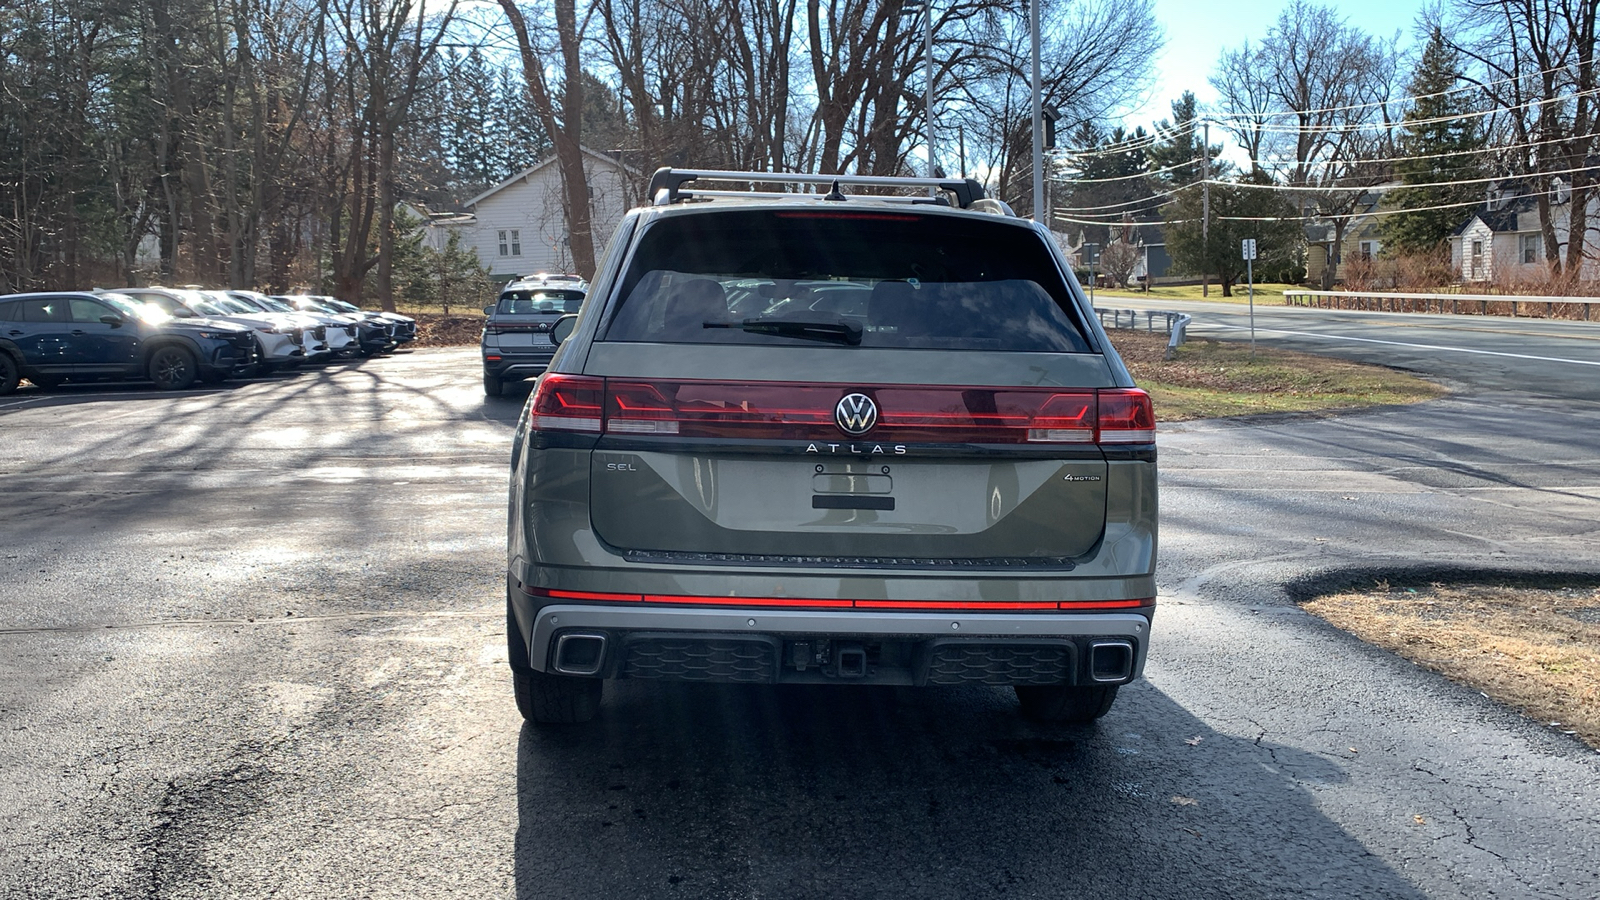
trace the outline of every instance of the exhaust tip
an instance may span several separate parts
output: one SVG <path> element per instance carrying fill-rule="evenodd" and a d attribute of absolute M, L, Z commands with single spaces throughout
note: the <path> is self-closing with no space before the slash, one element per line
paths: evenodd
<path fill-rule="evenodd" d="M 1089 648 L 1089 673 L 1093 682 L 1104 684 L 1127 682 L 1132 677 L 1134 661 L 1134 650 L 1131 642 L 1123 640 L 1093 642 Z"/>
<path fill-rule="evenodd" d="M 602 633 L 564 633 L 557 638 L 552 667 L 556 672 L 567 675 L 592 676 L 600 672 L 604 664 L 608 638 Z"/>

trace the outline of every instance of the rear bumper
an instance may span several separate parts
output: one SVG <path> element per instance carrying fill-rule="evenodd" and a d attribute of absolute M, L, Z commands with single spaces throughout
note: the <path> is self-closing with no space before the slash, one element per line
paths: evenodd
<path fill-rule="evenodd" d="M 567 603 L 536 606 L 544 600 L 511 592 L 516 621 L 533 670 L 597 677 L 765 683 L 961 684 L 1120 684 L 1140 677 L 1145 663 L 1153 606 L 1105 613 L 876 612 L 723 607 L 645 608 Z"/>
<path fill-rule="evenodd" d="M 554 349 L 548 352 L 540 354 L 513 354 L 502 351 L 498 360 L 484 359 L 484 370 L 487 375 L 505 380 L 534 378 L 545 372 L 554 356 Z"/>

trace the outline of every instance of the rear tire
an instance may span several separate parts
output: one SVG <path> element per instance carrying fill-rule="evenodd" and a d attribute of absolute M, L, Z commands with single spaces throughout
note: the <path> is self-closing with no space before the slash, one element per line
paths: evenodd
<path fill-rule="evenodd" d="M 590 721 L 597 714 L 603 694 L 603 681 L 598 678 L 581 678 L 534 671 L 530 665 L 527 648 L 516 622 L 515 615 L 508 597 L 507 608 L 507 632 L 508 660 L 512 673 L 515 700 L 519 711 L 526 721 L 536 724 L 576 724 Z"/>
<path fill-rule="evenodd" d="M 0 352 L 0 395 L 10 394 L 17 388 L 20 381 L 20 368 L 14 359 L 7 352 Z"/>
<path fill-rule="evenodd" d="M 501 378 L 490 374 L 486 372 L 483 377 L 485 396 L 492 398 L 497 398 L 502 396 L 503 388 L 504 384 Z"/>
<path fill-rule="evenodd" d="M 183 390 L 193 385 L 198 376 L 198 365 L 193 354 L 184 348 L 176 346 L 163 346 L 152 352 L 147 365 L 147 374 L 151 381 L 161 390 Z"/>
<path fill-rule="evenodd" d="M 1089 686 L 1018 686 L 1014 687 L 1024 717 L 1035 721 L 1083 724 L 1096 720 L 1110 710 L 1118 691 L 1118 685 L 1093 685 Z"/>
<path fill-rule="evenodd" d="M 519 671 L 513 670 L 513 684 L 516 703 L 524 719 L 535 724 L 574 724 L 588 722 L 597 714 L 603 693 L 603 680 L 598 678 L 583 678 L 543 673 L 531 670 Z"/>

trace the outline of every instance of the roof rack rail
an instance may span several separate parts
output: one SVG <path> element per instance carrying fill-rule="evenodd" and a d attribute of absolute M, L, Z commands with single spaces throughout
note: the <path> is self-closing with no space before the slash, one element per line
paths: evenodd
<path fill-rule="evenodd" d="M 745 191 L 705 191 L 693 192 L 682 190 L 685 184 L 698 180 L 758 184 L 811 185 L 836 189 L 840 186 L 863 186 L 917 188 L 946 191 L 953 195 L 959 208 L 968 209 L 976 202 L 985 198 L 984 187 L 974 179 L 950 179 L 911 177 L 809 174 L 676 169 L 664 167 L 653 173 L 647 196 L 654 205 L 667 205 L 692 199 L 697 196 L 712 197 L 773 197 L 775 192 Z M 941 198 L 890 197 L 873 198 L 914 203 L 940 202 Z M 821 200 L 825 194 L 817 192 L 816 197 Z"/>

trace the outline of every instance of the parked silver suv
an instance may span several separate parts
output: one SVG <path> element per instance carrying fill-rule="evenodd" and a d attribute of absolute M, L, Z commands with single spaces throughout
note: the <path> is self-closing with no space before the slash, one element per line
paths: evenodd
<path fill-rule="evenodd" d="M 501 396 L 505 384 L 536 377 L 544 372 L 556 350 L 550 336 L 551 327 L 564 315 L 578 312 L 588 286 L 579 276 L 540 273 L 510 282 L 502 289 L 495 305 L 483 308 L 487 318 L 481 338 L 485 395 L 492 398 Z"/>
<path fill-rule="evenodd" d="M 1047 720 L 1088 722 L 1109 710 L 1119 686 L 1142 674 L 1154 610 L 1157 515 L 1155 426 L 1149 396 L 1134 386 L 1045 228 L 1017 218 L 972 181 L 662 171 L 651 182 L 652 206 L 626 214 L 580 312 L 555 326 L 559 350 L 528 401 L 514 441 L 509 518 L 508 643 L 517 705 L 526 719 L 541 723 L 584 721 L 597 712 L 605 679 L 632 678 L 765 683 L 1014 686 L 1023 714 Z M 816 185 L 815 193 L 691 192 L 692 181 Z M 912 197 L 845 195 L 856 184 L 917 191 Z"/>

